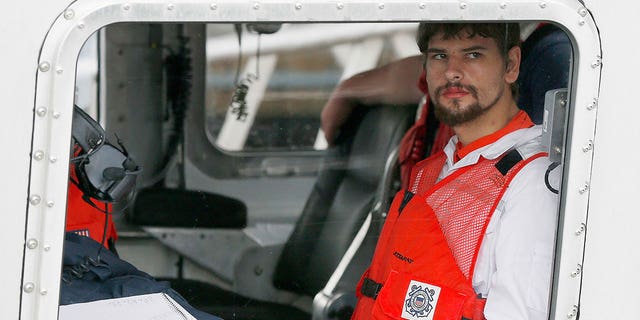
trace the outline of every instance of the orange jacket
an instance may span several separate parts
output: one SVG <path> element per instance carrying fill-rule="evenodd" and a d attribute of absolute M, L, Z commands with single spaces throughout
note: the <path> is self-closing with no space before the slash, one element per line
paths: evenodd
<path fill-rule="evenodd" d="M 513 151 L 493 160 L 481 159 L 477 164 L 462 168 L 436 183 L 438 176 L 446 158 L 443 151 L 417 164 L 412 173 L 411 191 L 398 192 L 393 202 L 379 240 L 371 265 L 362 278 L 357 288 L 358 302 L 352 319 L 407 319 L 438 320 L 483 319 L 484 300 L 477 297 L 472 285 L 474 267 L 486 228 L 493 212 L 511 180 L 522 167 L 532 160 L 545 154 L 535 155 L 523 161 L 519 153 Z"/>
<path fill-rule="evenodd" d="M 117 235 L 115 227 L 113 223 L 111 214 L 107 217 L 101 210 L 105 211 L 105 203 L 92 199 L 93 202 L 98 208 L 93 207 L 82 198 L 83 192 L 70 180 L 68 190 L 66 225 L 65 231 L 89 237 L 100 243 L 102 240 L 105 228 L 105 217 L 108 224 L 106 228 L 107 232 L 104 245 L 109 247 L 109 243 L 117 240 Z M 111 205 L 108 205 L 110 213 L 111 211 Z"/>

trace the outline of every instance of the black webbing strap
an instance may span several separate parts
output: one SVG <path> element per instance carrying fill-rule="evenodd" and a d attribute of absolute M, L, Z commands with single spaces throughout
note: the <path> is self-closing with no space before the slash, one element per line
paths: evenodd
<path fill-rule="evenodd" d="M 495 164 L 495 167 L 501 172 L 503 176 L 507 174 L 517 163 L 523 160 L 523 158 L 520 153 L 516 150 L 515 149 L 510 151 Z"/>
<path fill-rule="evenodd" d="M 363 295 L 371 298 L 375 300 L 376 299 L 378 294 L 384 285 L 375 281 L 369 278 L 365 278 L 362 285 L 360 290 Z"/>

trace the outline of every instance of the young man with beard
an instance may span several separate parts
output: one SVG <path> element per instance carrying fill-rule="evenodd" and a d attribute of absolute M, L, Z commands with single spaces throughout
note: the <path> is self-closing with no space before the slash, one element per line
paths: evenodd
<path fill-rule="evenodd" d="M 539 143 L 541 130 L 516 104 L 517 90 L 514 85 L 518 77 L 521 58 L 518 24 L 481 24 L 421 24 L 418 33 L 418 45 L 424 56 L 427 87 L 438 119 L 452 128 L 455 134 L 442 151 L 416 164 L 412 172 L 408 190 L 401 191 L 393 201 L 370 267 L 363 276 L 357 288 L 358 300 L 353 319 L 546 319 L 551 278 L 558 196 L 546 187 L 545 173 L 551 164 Z"/>

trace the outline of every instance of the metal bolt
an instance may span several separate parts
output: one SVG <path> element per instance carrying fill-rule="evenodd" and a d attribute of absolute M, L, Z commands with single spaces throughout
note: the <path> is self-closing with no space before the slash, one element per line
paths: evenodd
<path fill-rule="evenodd" d="M 598 103 L 597 98 L 594 98 L 592 102 L 593 103 L 591 103 L 587 106 L 587 110 L 592 110 L 596 108 Z"/>
<path fill-rule="evenodd" d="M 54 201 L 50 200 L 46 203 L 47 207 L 52 208 L 54 205 L 55 204 Z"/>
<path fill-rule="evenodd" d="M 174 10 L 175 7 L 174 4 L 168 4 L 167 6 L 167 10 Z"/>
<path fill-rule="evenodd" d="M 263 268 L 259 266 L 255 266 L 254 269 L 254 274 L 258 276 L 262 274 L 263 272 Z"/>
<path fill-rule="evenodd" d="M 580 16 L 584 17 L 586 16 L 588 12 L 586 8 L 583 7 L 579 9 L 578 12 Z"/>
<path fill-rule="evenodd" d="M 581 223 L 580 227 L 575 231 L 575 235 L 578 236 L 580 236 L 586 229 L 586 225 L 583 223 Z"/>
<path fill-rule="evenodd" d="M 595 59 L 593 63 L 592 61 L 591 67 L 594 68 L 598 68 L 596 67 L 600 66 L 601 62 L 601 60 L 602 59 L 598 58 L 596 60 Z"/>
<path fill-rule="evenodd" d="M 300 3 L 296 3 L 295 5 L 295 9 L 298 10 L 302 9 L 302 4 Z"/>
<path fill-rule="evenodd" d="M 380 9 L 384 9 L 385 5 L 384 3 L 380 3 L 379 5 L 378 3 L 378 8 Z"/>
<path fill-rule="evenodd" d="M 55 163 L 57 161 L 57 157 L 53 156 L 49 156 L 51 157 L 49 159 L 50 163 Z"/>
<path fill-rule="evenodd" d="M 71 9 L 64 11 L 64 18 L 68 20 L 70 20 L 74 18 L 75 14 L 73 10 Z"/>
<path fill-rule="evenodd" d="M 35 239 L 29 239 L 27 242 L 27 246 L 29 249 L 33 249 L 37 248 L 38 244 L 38 241 Z"/>
<path fill-rule="evenodd" d="M 543 9 L 546 8 L 547 4 L 547 3 L 543 1 L 544 2 L 540 2 L 539 7 Z"/>
<path fill-rule="evenodd" d="M 123 4 L 122 7 L 122 9 L 126 11 L 130 10 L 131 7 L 130 4 Z"/>
<path fill-rule="evenodd" d="M 459 6 L 461 10 L 462 9 L 465 9 L 467 7 L 467 3 L 463 2 L 461 2 Z"/>
<path fill-rule="evenodd" d="M 426 8 L 426 4 L 424 3 L 420 3 L 419 6 L 420 9 L 425 9 Z"/>
<path fill-rule="evenodd" d="M 56 69 L 56 73 L 58 74 L 62 74 L 63 72 L 63 68 L 61 67 L 57 67 Z"/>
<path fill-rule="evenodd" d="M 585 20 L 581 19 L 580 19 L 578 23 L 581 27 L 582 26 L 585 24 Z"/>
<path fill-rule="evenodd" d="M 43 61 L 45 62 L 40 63 L 39 66 L 39 70 L 42 72 L 46 72 L 50 70 L 50 66 L 49 62 Z"/>
<path fill-rule="evenodd" d="M 337 9 L 341 10 L 342 9 L 344 8 L 344 4 L 342 3 L 338 3 L 337 5 Z"/>
<path fill-rule="evenodd" d="M 574 278 L 578 276 L 579 274 L 580 276 L 581 270 L 581 266 L 582 265 L 578 264 L 576 270 L 575 270 L 571 273 L 571 277 Z"/>
<path fill-rule="evenodd" d="M 586 183 L 581 187 L 580 187 L 578 191 L 579 191 L 580 194 L 584 194 L 589 188 L 589 184 L 588 182 L 584 182 Z"/>
<path fill-rule="evenodd" d="M 256 10 L 260 9 L 260 4 L 256 2 L 253 6 L 253 9 Z"/>
<path fill-rule="evenodd" d="M 78 24 L 77 27 L 79 29 L 83 29 L 85 28 L 85 24 L 82 22 Z"/>
<path fill-rule="evenodd" d="M 571 310 L 570 313 L 567 314 L 567 318 L 570 319 L 576 317 L 578 312 L 578 307 L 575 305 L 574 305 Z"/>
<path fill-rule="evenodd" d="M 217 4 L 213 3 L 210 5 L 210 9 L 213 10 L 217 10 L 218 6 L 217 8 Z"/>
<path fill-rule="evenodd" d="M 500 5 L 501 10 L 502 9 L 505 9 L 507 6 L 508 5 L 504 2 L 503 1 Z"/>
<path fill-rule="evenodd" d="M 35 152 L 33 156 L 36 161 L 40 161 L 44 159 L 44 152 L 40 150 L 39 150 Z"/>
<path fill-rule="evenodd" d="M 48 251 L 46 252 L 50 251 L 51 248 L 50 245 L 46 245 L 43 247 L 44 251 Z"/>
<path fill-rule="evenodd" d="M 35 195 L 35 194 L 30 196 L 29 200 L 32 205 L 38 205 L 41 201 L 41 197 L 39 195 Z"/>
<path fill-rule="evenodd" d="M 61 113 L 56 111 L 55 110 L 52 114 L 53 118 L 58 119 L 60 117 Z"/>
<path fill-rule="evenodd" d="M 562 149 L 558 146 L 554 146 L 554 148 L 553 149 L 556 154 L 560 154 L 562 153 Z"/>
<path fill-rule="evenodd" d="M 589 151 L 593 148 L 593 141 L 591 140 L 589 140 L 585 146 L 584 145 L 582 149 L 585 153 Z"/>
<path fill-rule="evenodd" d="M 23 288 L 24 292 L 29 293 L 34 292 L 32 291 L 36 288 L 35 287 L 34 283 L 30 282 L 28 282 L 24 284 Z"/>
<path fill-rule="evenodd" d="M 45 107 L 41 106 L 42 107 L 37 108 L 36 113 L 38 116 L 43 117 L 46 115 L 47 109 Z"/>
<path fill-rule="evenodd" d="M 41 289 L 40 292 L 40 294 L 44 296 L 45 295 L 47 295 L 48 291 L 47 289 Z"/>

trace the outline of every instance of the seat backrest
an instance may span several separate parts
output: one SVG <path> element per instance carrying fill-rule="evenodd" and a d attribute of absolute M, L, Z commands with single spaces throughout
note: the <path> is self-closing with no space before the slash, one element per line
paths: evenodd
<path fill-rule="evenodd" d="M 317 181 L 298 221 L 283 250 L 274 274 L 274 285 L 278 288 L 306 295 L 313 296 L 324 287 L 361 226 L 367 214 L 372 208 L 374 198 L 383 173 L 387 157 L 398 144 L 403 135 L 415 119 L 415 107 L 401 106 L 379 106 L 368 108 L 361 108 L 360 113 L 356 112 L 343 131 L 338 143 L 329 151 Z"/>

